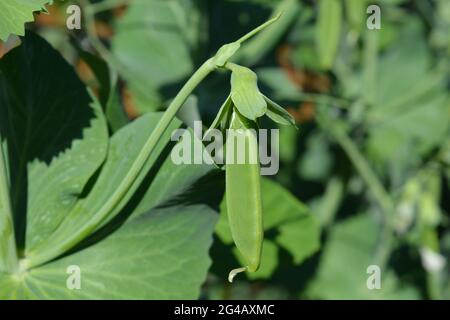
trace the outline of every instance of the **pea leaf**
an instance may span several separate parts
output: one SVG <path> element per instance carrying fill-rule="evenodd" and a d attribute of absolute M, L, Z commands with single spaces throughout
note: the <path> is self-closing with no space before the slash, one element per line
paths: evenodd
<path fill-rule="evenodd" d="M 200 286 L 205 279 L 210 260 L 207 254 L 211 241 L 211 234 L 215 220 L 212 210 L 203 205 L 194 205 L 188 206 L 180 205 L 167 208 L 154 209 L 131 220 L 107 238 L 81 251 L 27 272 L 22 280 L 0 273 L 0 299 L 194 299 L 198 297 Z M 71 289 L 67 284 L 71 275 L 67 273 L 69 266 L 76 266 L 80 272 L 80 289 Z"/>
<path fill-rule="evenodd" d="M 182 299 L 193 299 L 198 297 L 200 286 L 205 279 L 210 262 L 208 251 L 212 241 L 212 234 L 216 217 L 213 210 L 205 204 L 206 200 L 189 196 L 189 192 L 196 192 L 197 181 L 212 170 L 210 165 L 175 165 L 169 155 L 163 153 L 156 164 L 153 160 L 148 161 L 145 172 L 139 180 L 138 186 L 133 185 L 129 192 L 134 196 L 127 195 L 119 208 L 115 219 L 105 224 L 95 233 L 64 256 L 51 262 L 24 272 L 22 278 L 0 273 L 0 299 Z M 151 133 L 159 118 L 160 114 L 147 114 L 118 131 L 111 140 L 108 158 L 95 184 L 86 199 L 80 199 L 77 209 L 63 228 L 64 232 L 72 232 L 69 225 L 78 226 L 92 216 L 89 207 L 95 209 L 95 199 L 114 190 L 116 184 L 115 180 L 120 178 L 126 165 L 134 159 L 136 152 Z M 79 267 L 81 288 L 72 290 L 67 284 L 70 279 L 70 266 Z M 63 234 L 60 229 L 48 246 L 55 245 Z M 37 253 L 46 247 L 41 247 L 32 253 Z M 147 172 L 152 164 L 154 169 Z"/>
<path fill-rule="evenodd" d="M 162 115 L 158 113 L 151 113 L 141 117 L 134 121 L 133 125 L 127 126 L 120 130 L 111 138 L 106 161 L 104 164 L 100 173 L 88 195 L 79 199 L 73 209 L 65 215 L 64 220 L 60 222 L 57 229 L 38 246 L 28 246 L 27 250 L 27 254 L 35 256 L 37 252 L 42 253 L 53 249 L 59 245 L 63 246 L 68 235 L 78 234 L 82 228 L 88 224 L 94 226 L 98 229 L 98 224 L 92 222 L 99 218 L 98 213 L 104 205 L 114 194 L 118 186 L 125 178 L 138 155 Z M 103 224 L 111 219 L 119 213 L 130 199 L 139 186 L 148 171 L 155 163 L 167 144 L 170 135 L 173 130 L 179 126 L 180 122 L 177 120 L 172 122 L 168 129 L 146 162 L 146 164 L 138 178 L 129 189 L 126 194 L 112 210 L 106 219 L 102 222 Z M 39 233 L 39 229 L 33 231 Z M 95 231 L 91 227 L 91 232 Z"/>
<path fill-rule="evenodd" d="M 239 112 L 245 117 L 253 121 L 265 114 L 267 109 L 267 104 L 259 90 L 257 83 L 257 75 L 248 68 L 236 65 L 232 65 L 231 86 L 231 98 Z"/>
<path fill-rule="evenodd" d="M 0 1 L 0 40 L 5 42 L 10 34 L 20 35 L 24 35 L 24 23 L 29 22 L 34 20 L 33 12 L 38 11 L 45 10 L 45 5 L 51 1 L 49 0 L 10 0 L 6 1 Z"/>
<path fill-rule="evenodd" d="M 11 193 L 15 215 L 16 232 L 19 240 L 19 246 L 23 246 L 25 231 L 25 220 L 28 227 L 26 233 L 27 244 L 33 246 L 49 236 L 74 206 L 84 187 L 105 159 L 108 141 L 106 122 L 96 99 L 89 93 L 62 56 L 40 37 L 28 32 L 23 40 L 23 44 L 11 51 L 0 60 L 0 129 L 7 145 L 11 180 Z M 50 64 L 52 72 L 47 68 Z"/>

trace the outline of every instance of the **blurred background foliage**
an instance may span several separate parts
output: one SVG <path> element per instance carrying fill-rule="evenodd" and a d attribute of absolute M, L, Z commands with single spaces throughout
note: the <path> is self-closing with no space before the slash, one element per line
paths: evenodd
<path fill-rule="evenodd" d="M 250 67 L 258 74 L 260 88 L 294 115 L 300 130 L 280 127 L 280 171 L 276 176 L 265 178 L 263 184 L 266 235 L 261 271 L 237 278 L 232 285 L 226 282 L 227 272 L 238 265 L 238 257 L 232 244 L 224 213 L 218 225 L 211 253 L 213 264 L 202 292 L 203 299 L 343 299 L 450 299 L 450 215 L 450 101 L 449 97 L 450 45 L 450 1 L 444 0 L 132 0 L 84 1 L 57 1 L 29 27 L 35 29 L 75 65 L 81 78 L 96 91 L 106 110 L 112 132 L 140 114 L 163 109 L 193 71 L 223 44 L 233 41 L 277 12 L 284 11 L 280 22 L 246 43 L 235 60 Z M 209 125 L 229 91 L 229 75 L 218 73 L 208 78 L 188 101 L 179 116 L 187 123 L 200 118 Z M 68 31 L 66 27 L 66 7 L 74 2 L 83 6 L 82 30 Z M 380 265 L 382 273 L 382 290 L 369 290 L 366 285 L 368 265 Z M 381 31 L 366 28 L 367 6 L 375 3 L 381 7 Z"/>

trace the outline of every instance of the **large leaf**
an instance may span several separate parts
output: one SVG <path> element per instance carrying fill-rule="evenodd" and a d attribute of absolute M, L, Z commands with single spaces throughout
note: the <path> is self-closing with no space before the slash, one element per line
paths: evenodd
<path fill-rule="evenodd" d="M 214 225 L 217 217 L 213 210 L 204 204 L 208 202 L 200 197 L 192 197 L 191 194 L 203 194 L 197 189 L 199 179 L 212 170 L 212 166 L 204 165 L 175 165 L 169 155 L 160 152 L 168 138 L 167 134 L 145 167 L 144 173 L 132 187 L 118 208 L 116 218 L 62 258 L 24 272 L 20 279 L 14 276 L 0 275 L 0 296 L 4 299 L 74 299 L 192 299 L 198 297 L 200 286 L 205 279 L 210 262 L 208 251 L 211 244 Z M 108 158 L 96 183 L 85 200 L 80 200 L 77 211 L 83 209 L 63 223 L 64 227 L 51 236 L 48 248 L 63 241 L 64 232 L 70 236 L 70 227 L 79 225 L 89 219 L 92 212 L 87 208 L 93 208 L 94 213 L 106 196 L 114 190 L 131 160 L 135 158 L 137 152 L 151 133 L 160 116 L 159 114 L 147 114 L 117 132 L 111 140 Z M 68 278 L 67 268 L 74 265 L 79 266 L 81 273 L 81 290 L 71 290 L 65 285 Z M 170 130 L 177 126 L 180 122 L 174 121 Z M 209 190 L 208 197 L 215 191 Z M 156 164 L 154 158 L 159 158 Z"/>
<path fill-rule="evenodd" d="M 128 222 L 120 229 L 104 240 L 82 251 L 35 269 L 24 275 L 22 280 L 0 274 L 0 299 L 193 299 L 198 297 L 200 286 L 205 279 L 210 260 L 207 254 L 212 239 L 211 235 L 216 217 L 210 208 L 202 205 L 180 206 L 152 210 Z M 71 290 L 66 285 L 69 275 L 67 271 L 69 266 L 78 266 L 80 271 L 81 288 Z"/>
<path fill-rule="evenodd" d="M 156 110 L 164 99 L 164 93 L 170 92 L 171 86 L 175 85 L 192 71 L 193 67 L 188 45 L 191 32 L 195 23 L 195 11 L 191 2 L 186 0 L 166 1 L 150 0 L 148 1 L 134 1 L 129 7 L 125 16 L 117 23 L 117 32 L 113 40 L 113 49 L 119 60 L 127 71 L 123 76 L 127 79 L 137 107 L 142 111 Z"/>
<path fill-rule="evenodd" d="M 3 146 L 0 139 L 0 272 L 14 270 L 16 262 L 17 251 L 16 250 L 16 240 L 14 234 L 14 230 L 9 189 L 9 182 L 6 162 L 5 160 Z"/>
<path fill-rule="evenodd" d="M 89 93 L 71 68 L 58 52 L 36 34 L 28 33 L 22 45 L 12 50 L 0 60 L 0 131 L 8 146 L 11 182 L 11 192 L 15 217 L 16 229 L 21 247 L 23 241 L 25 222 L 27 226 L 27 245 L 35 245 L 51 233 L 73 207 L 88 180 L 104 161 L 107 147 L 107 128 L 103 115 L 95 98 Z"/>
<path fill-rule="evenodd" d="M 38 11 L 45 10 L 44 5 L 50 2 L 50 0 L 10 0 L 6 1 L 0 1 L 0 40 L 5 41 L 10 34 L 20 35 L 24 35 L 24 23 L 29 22 L 34 20 L 33 13 L 34 11 Z"/>
<path fill-rule="evenodd" d="M 173 121 L 166 132 L 161 138 L 159 142 L 146 162 L 144 168 L 138 178 L 129 188 L 126 193 L 114 207 L 108 215 L 103 217 L 99 216 L 99 213 L 107 202 L 114 196 L 119 184 L 123 182 L 139 153 L 161 117 L 161 113 L 152 113 L 139 118 L 131 125 L 125 127 L 118 131 L 111 139 L 106 161 L 94 185 L 87 196 L 79 200 L 71 211 L 66 215 L 65 219 L 58 227 L 53 234 L 46 239 L 40 246 L 27 247 L 27 253 L 31 255 L 41 254 L 46 251 L 53 250 L 58 246 L 64 246 L 65 241 L 69 235 L 79 234 L 85 228 L 90 229 L 85 236 L 92 232 L 99 227 L 99 223 L 103 224 L 114 217 L 127 203 L 139 186 L 148 171 L 156 161 L 169 140 L 170 135 L 173 130 L 179 126 L 180 122 L 176 120 Z M 32 231 L 39 234 L 39 228 Z"/>

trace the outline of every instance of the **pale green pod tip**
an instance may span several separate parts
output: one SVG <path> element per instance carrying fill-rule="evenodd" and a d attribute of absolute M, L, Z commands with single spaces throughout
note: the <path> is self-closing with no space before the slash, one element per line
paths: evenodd
<path fill-rule="evenodd" d="M 241 273 L 247 271 L 248 268 L 246 267 L 239 267 L 241 268 L 237 268 L 230 271 L 228 276 L 228 280 L 231 284 L 232 283 L 235 277 L 238 273 Z"/>

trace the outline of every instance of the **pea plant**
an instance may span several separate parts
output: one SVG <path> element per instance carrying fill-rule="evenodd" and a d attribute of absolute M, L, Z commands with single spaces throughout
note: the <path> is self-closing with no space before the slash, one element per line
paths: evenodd
<path fill-rule="evenodd" d="M 279 15 L 234 42 L 222 46 L 214 56 L 206 60 L 190 77 L 163 113 L 148 113 L 110 135 L 104 108 L 91 90 L 87 90 L 61 55 L 39 36 L 30 31 L 21 40 L 21 44 L 6 54 L 0 61 L 0 126 L 1 130 L 0 169 L 0 219 L 1 223 L 0 254 L 0 295 L 2 299 L 51 298 L 183 298 L 196 296 L 209 264 L 208 251 L 215 220 L 214 205 L 189 194 L 201 194 L 201 187 L 212 179 L 213 167 L 206 165 L 175 165 L 168 156 L 170 133 L 182 123 L 174 117 L 198 85 L 212 72 L 219 70 L 231 71 L 231 91 L 210 129 L 235 130 L 245 140 L 247 160 L 257 154 L 258 142 L 255 133 L 259 118 L 266 115 L 277 123 L 295 125 L 293 118 L 283 108 L 259 92 L 256 73 L 230 61 L 244 42 L 277 20 Z M 236 163 L 230 160 L 231 148 L 227 148 L 227 162 L 225 166 L 226 202 L 231 234 L 245 265 L 231 271 L 229 277 L 230 283 L 238 272 L 259 270 L 264 234 L 262 213 L 260 163 Z"/>
<path fill-rule="evenodd" d="M 450 1 L 444 0 L 13 0 L 0 3 L 0 299 L 425 299 L 448 299 L 450 295 L 450 239 L 449 218 L 450 170 L 449 55 Z"/>

